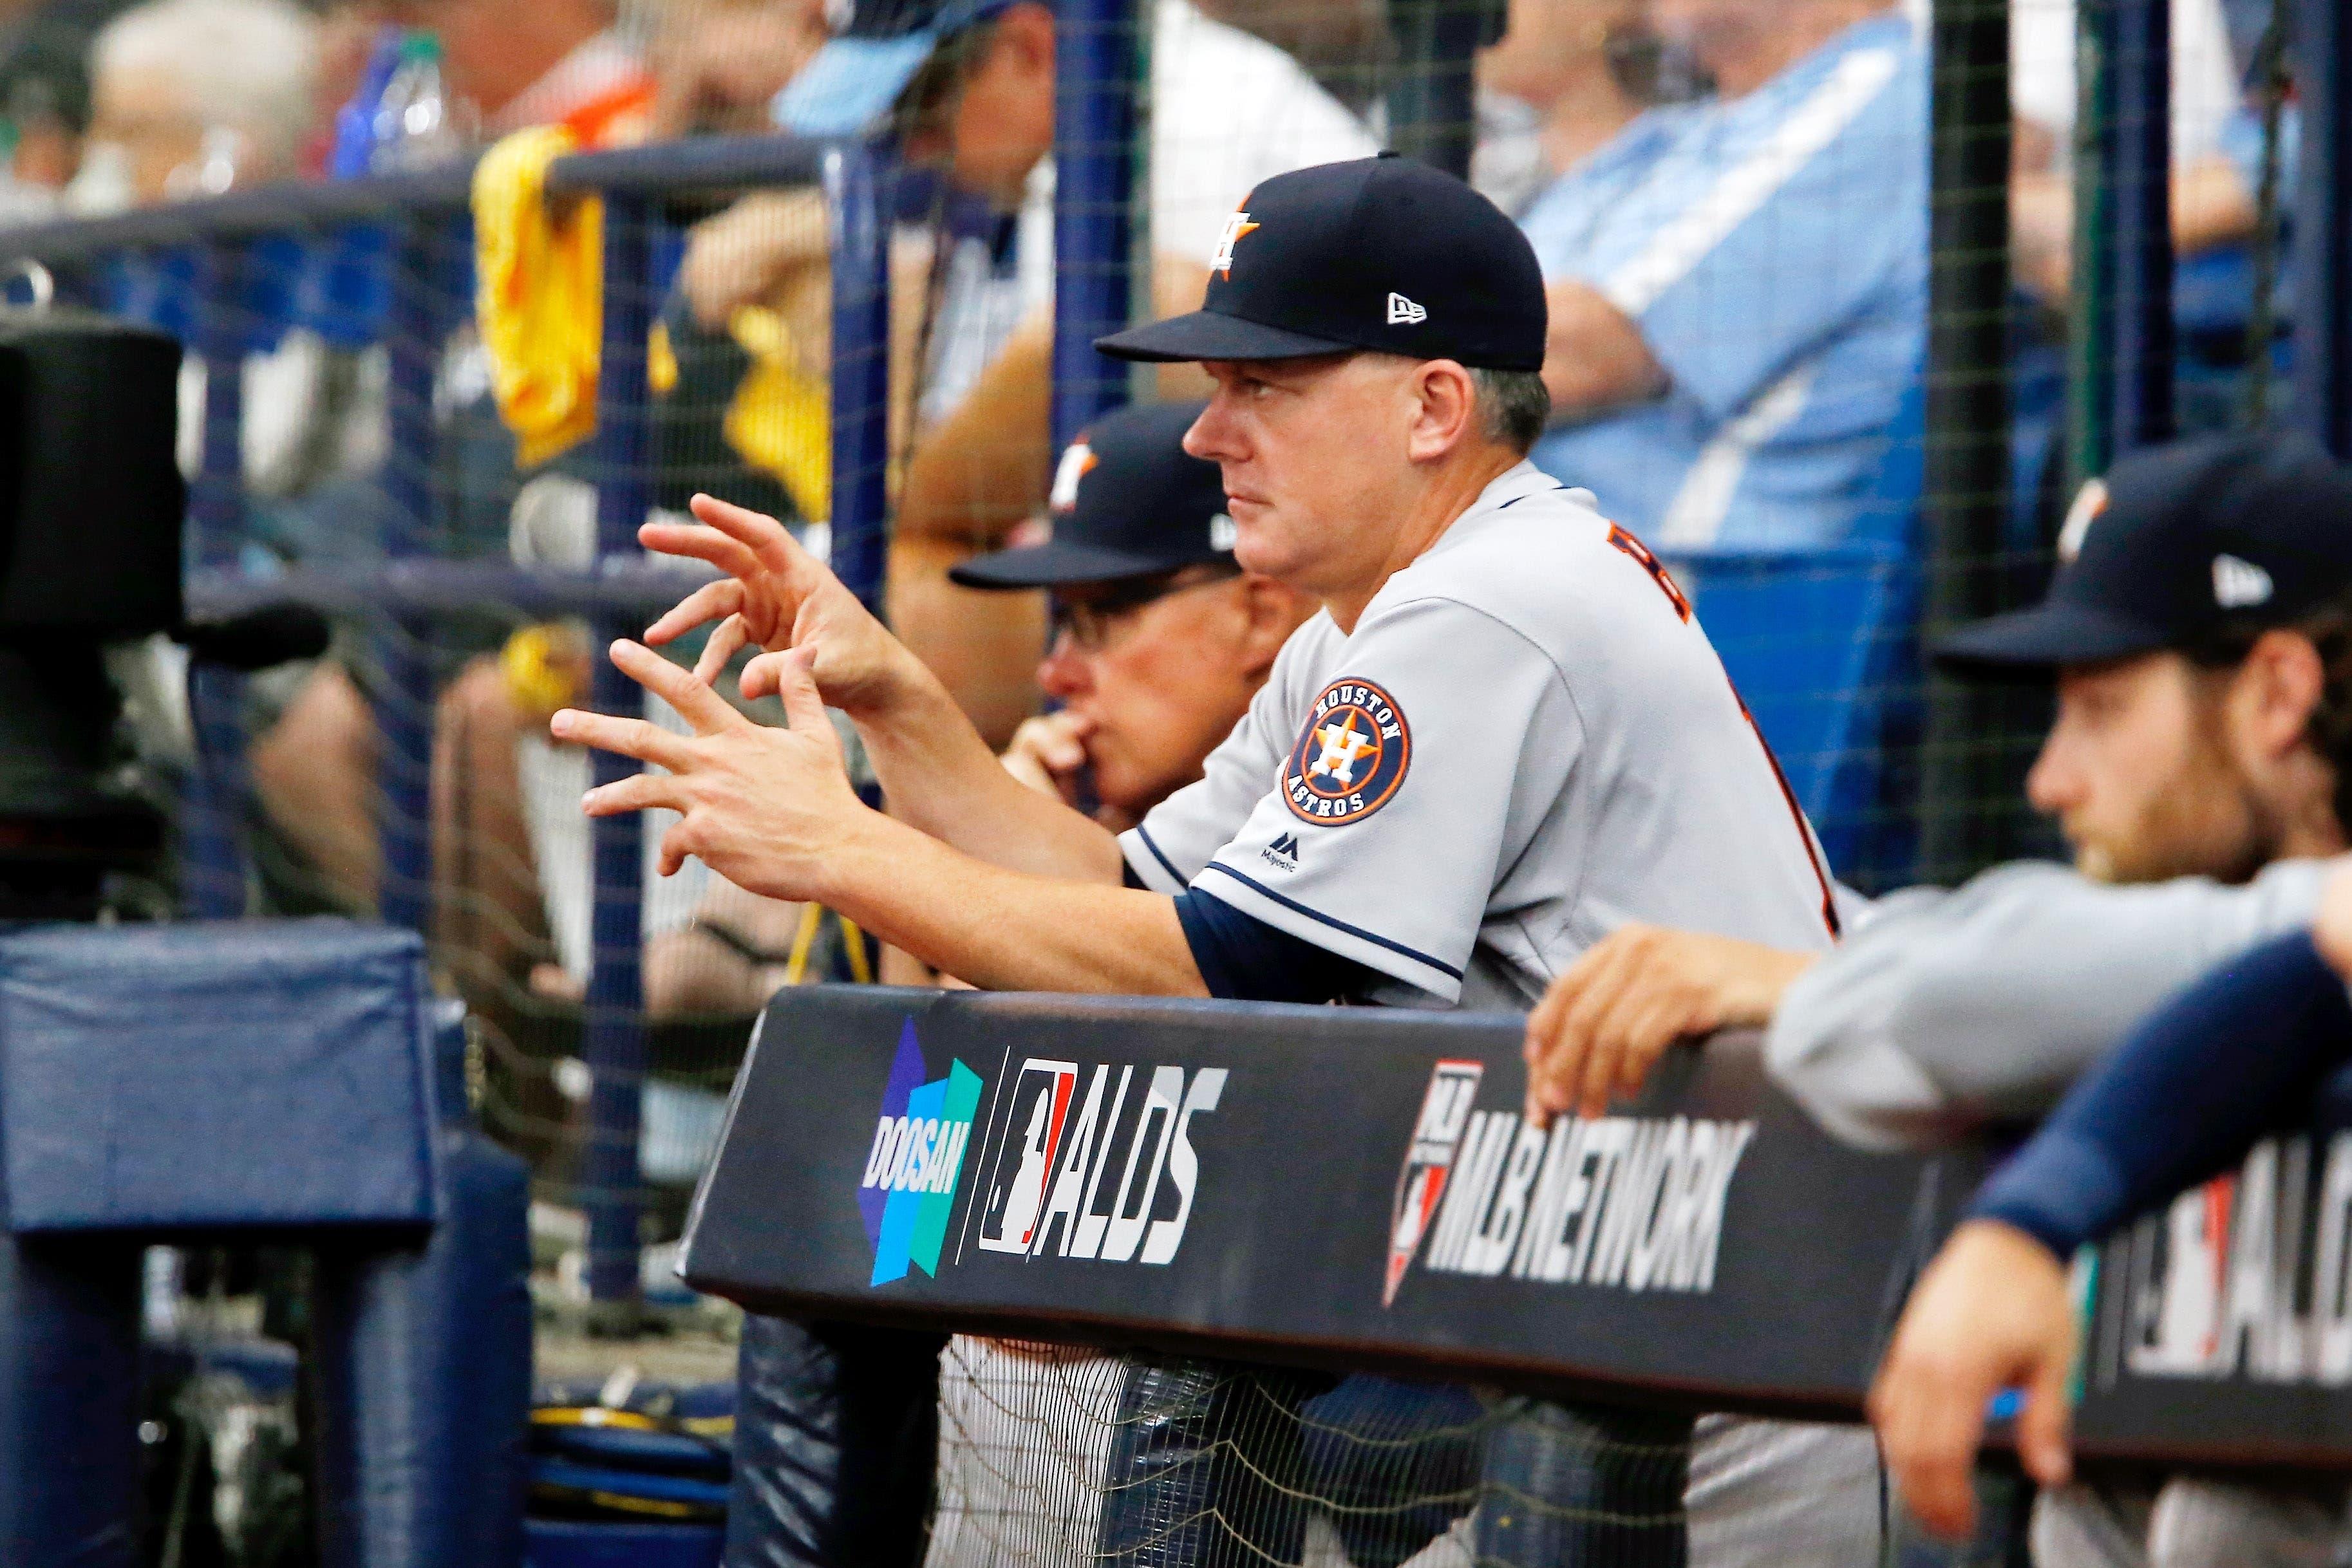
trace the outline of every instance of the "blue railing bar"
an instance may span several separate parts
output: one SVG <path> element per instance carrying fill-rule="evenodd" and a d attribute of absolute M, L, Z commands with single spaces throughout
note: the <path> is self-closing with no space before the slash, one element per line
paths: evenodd
<path fill-rule="evenodd" d="M 599 152 L 576 154 L 558 161 L 550 171 L 549 189 L 561 194 L 597 191 L 614 196 L 634 195 L 657 201 L 679 195 L 761 185 L 814 184 L 820 177 L 824 144 L 782 133 L 751 136 L 695 138 Z"/>
<path fill-rule="evenodd" d="M 1055 241 L 1056 264 L 1050 438 L 1057 453 L 1096 417 L 1128 402 L 1129 366 L 1104 359 L 1092 346 L 1096 338 L 1125 329 L 1130 322 L 1137 108 L 1139 61 L 1136 0 L 1061 0 L 1057 12 Z"/>
<path fill-rule="evenodd" d="M 2295 0 L 2290 47 L 2295 91 L 2302 117 L 2299 188 L 2295 195 L 2294 243 L 2296 296 L 2294 308 L 2294 417 L 2301 425 L 2340 458 L 2352 458 L 2352 184 L 2347 182 L 2347 157 L 2352 157 L 2352 24 L 2339 0 Z"/>
<path fill-rule="evenodd" d="M 389 361 L 388 456 L 383 467 L 382 542 L 385 559 L 398 563 L 422 557 L 429 547 L 432 517 L 430 471 L 435 442 L 433 392 L 438 352 L 447 328 L 438 286 L 445 221 L 439 214 L 415 212 L 399 225 L 386 346 Z M 410 613 L 373 629 L 373 645 L 383 695 L 374 713 L 383 740 L 380 777 L 383 809 L 379 914 L 387 923 L 426 933 L 431 907 L 430 779 L 433 737 L 434 682 L 427 622 Z"/>
<path fill-rule="evenodd" d="M 201 257 L 201 306 L 194 327 L 194 351 L 205 366 L 205 391 L 200 432 L 200 463 L 190 490 L 186 535 L 190 559 L 203 567 L 224 568 L 234 562 L 241 541 L 245 507 L 242 470 L 243 340 L 235 314 L 247 258 L 243 244 L 233 241 L 208 246 Z M 188 691 L 196 758 L 182 801 L 185 906 L 198 918 L 232 918 L 245 914 L 247 881 L 241 830 L 247 787 L 239 715 L 244 679 L 232 672 L 198 665 L 189 670 Z"/>
<path fill-rule="evenodd" d="M 474 158 L 468 157 L 433 170 L 333 182 L 288 183 L 100 217 L 55 220 L 0 228 L 0 258 L 78 259 L 126 249 L 169 247 L 234 235 L 248 236 L 371 221 L 404 213 L 461 209 L 468 203 Z M 593 192 L 661 198 L 757 185 L 814 183 L 823 148 L 793 136 L 775 134 L 748 137 L 700 138 L 645 147 L 575 154 L 557 161 L 549 172 L 549 190 L 564 195 Z"/>
<path fill-rule="evenodd" d="M 2170 62 L 2169 7 L 2165 0 L 2101 0 L 2084 14 L 2098 30 L 2114 82 L 2112 122 L 2103 130 L 2112 217 L 2115 383 L 2112 435 L 2117 452 L 2165 441 L 2174 434 L 2175 339 L 2172 299 L 2174 261 L 2169 207 Z"/>
<path fill-rule="evenodd" d="M 823 172 L 830 219 L 832 297 L 831 453 L 832 481 L 831 564 L 844 584 L 877 612 L 883 608 L 888 519 L 886 486 L 888 445 L 890 292 L 888 207 L 883 197 L 886 153 L 878 148 L 846 141 L 827 149 Z"/>
<path fill-rule="evenodd" d="M 641 627 L 710 577 L 708 570 L 698 565 L 617 562 L 593 572 L 419 558 L 369 567 L 289 570 L 279 576 L 257 576 L 227 570 L 194 571 L 187 585 L 188 613 L 196 620 L 220 619 L 270 603 L 293 601 L 337 614 L 430 615 L 498 606 L 540 619 L 570 615 L 616 616 Z"/>
<path fill-rule="evenodd" d="M 640 1297 L 640 1172 L 638 1150 L 645 1057 L 642 1008 L 643 817 L 632 811 L 592 821 L 592 952 L 583 1055 L 593 1076 L 583 1185 L 588 1218 L 587 1285 L 592 1301 L 628 1310 Z M 653 201 L 635 193 L 608 196 L 604 224 L 602 358 L 597 402 L 597 537 L 600 560 L 639 559 L 635 534 L 650 506 L 651 410 L 646 384 L 646 344 L 651 319 L 651 232 L 656 221 Z M 604 656 L 593 658 L 592 705 L 605 714 L 642 713 L 643 691 Z M 640 771 L 630 759 L 598 750 L 593 754 L 593 781 L 612 784 Z M 597 647 L 641 629 L 615 612 L 594 621 Z"/>
<path fill-rule="evenodd" d="M 411 174 L 377 176 L 336 183 L 290 183 L 97 217 L 53 220 L 0 228 L 0 258 L 29 256 L 49 261 L 99 258 L 121 251 L 173 247 L 227 237 L 247 237 L 387 219 L 404 213 L 462 209 L 469 200 L 471 160 L 463 164 Z"/>

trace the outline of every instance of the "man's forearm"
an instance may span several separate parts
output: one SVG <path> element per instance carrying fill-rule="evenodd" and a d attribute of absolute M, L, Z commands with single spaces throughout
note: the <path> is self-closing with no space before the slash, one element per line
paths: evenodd
<path fill-rule="evenodd" d="M 1952 893 L 1921 888 L 1895 895 L 1784 994 L 1767 1037 L 1767 1060 L 1780 1082 L 1840 1134 L 1879 1145 L 1938 1142 L 1988 1118 L 2040 1116 L 2153 1002 L 2233 953 L 2310 920 L 2328 862 L 2281 862 L 2242 888 L 2189 878 L 2133 888 L 2098 885 L 2057 864 L 2021 862 L 1993 869 Z"/>
<path fill-rule="evenodd" d="M 1667 376 L 1642 336 L 1639 327 L 1598 290 L 1579 281 L 1561 281 L 1547 288 L 1549 316 L 1543 378 L 1558 418 L 1579 418 L 1655 395 L 1664 389 Z"/>
<path fill-rule="evenodd" d="M 902 822 L 869 814 L 828 859 L 822 900 L 892 945 L 985 989 L 1203 997 L 1208 995 L 1170 897 L 1128 888 L 1038 876 L 979 861 Z M 1013 784 L 1013 789 L 1034 801 L 1043 800 Z"/>

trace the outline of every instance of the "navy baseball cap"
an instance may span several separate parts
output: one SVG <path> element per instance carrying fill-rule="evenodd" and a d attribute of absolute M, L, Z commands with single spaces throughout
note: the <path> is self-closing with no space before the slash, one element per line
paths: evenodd
<path fill-rule="evenodd" d="M 1960 670 L 2026 670 L 2105 662 L 2188 644 L 2220 625 L 2284 623 L 2352 587 L 2352 479 L 2321 447 L 2302 435 L 2248 434 L 2197 439 L 2137 452 L 2117 461 L 2104 479 L 2087 483 L 2070 511 L 2058 543 L 2061 564 L 2042 604 L 1964 627 L 1937 643 L 1937 661 Z"/>
<path fill-rule="evenodd" d="M 834 36 L 772 100 L 771 115 L 780 128 L 814 139 L 840 139 L 864 134 L 893 109 L 902 92 L 941 39 L 1008 9 L 1012 0 L 830 0 L 824 9 Z"/>
<path fill-rule="evenodd" d="M 1052 536 L 1046 542 L 982 555 L 950 570 L 950 580 L 967 588 L 1027 589 L 1112 580 L 1168 572 L 1201 563 L 1232 563 L 1234 534 L 1218 465 L 1183 452 L 1181 438 L 1206 404 L 1197 402 L 1133 405 L 1100 418 L 1066 450 L 1057 467 L 1052 496 Z"/>
<path fill-rule="evenodd" d="M 1542 274 L 1530 244 L 1514 222 L 1466 183 L 1418 162 L 1386 152 L 1376 158 L 1318 165 L 1282 174 L 1258 184 L 1229 221 L 1212 258 L 1204 304 L 1199 310 L 1097 340 L 1096 348 L 1113 358 L 1151 361 L 1278 360 L 1363 350 L 1397 353 L 1419 360 L 1449 359 L 1473 368 L 1534 371 L 1543 364 L 1548 317 Z"/>

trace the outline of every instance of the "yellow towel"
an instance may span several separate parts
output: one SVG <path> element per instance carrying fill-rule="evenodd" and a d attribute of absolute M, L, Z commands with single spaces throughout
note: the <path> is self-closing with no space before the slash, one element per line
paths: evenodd
<path fill-rule="evenodd" d="M 735 311 L 729 322 L 730 334 L 752 360 L 727 412 L 722 428 L 724 438 L 744 460 L 773 475 L 784 486 L 803 517 L 814 520 L 830 517 L 829 388 L 800 366 L 790 327 L 782 314 L 765 307 L 745 306 Z"/>
<path fill-rule="evenodd" d="M 579 144 L 571 129 L 552 124 L 515 132 L 491 146 L 478 164 L 471 189 L 478 252 L 477 320 L 491 369 L 493 394 L 502 420 L 519 439 L 518 465 L 536 467 L 594 432 L 602 325 L 603 202 L 593 197 L 549 204 L 543 197 L 549 166 Z"/>

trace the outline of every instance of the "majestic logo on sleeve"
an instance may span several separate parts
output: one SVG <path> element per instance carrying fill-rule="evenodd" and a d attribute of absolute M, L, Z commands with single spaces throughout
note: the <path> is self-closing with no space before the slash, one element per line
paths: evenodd
<path fill-rule="evenodd" d="M 1221 277 L 1229 278 L 1236 243 L 1262 225 L 1250 221 L 1250 214 L 1245 210 L 1239 210 L 1228 219 L 1209 265 Z"/>
<path fill-rule="evenodd" d="M 1281 783 L 1285 799 L 1294 815 L 1313 824 L 1338 825 L 1363 819 L 1385 804 L 1403 779 L 1410 759 L 1411 734 L 1402 712 L 1384 689 L 1367 682 L 1345 679 L 1332 683 L 1317 697 L 1305 728 L 1285 764 Z"/>
<path fill-rule="evenodd" d="M 910 1019 L 903 1029 L 857 1197 L 865 1228 L 876 1252 L 870 1286 L 906 1278 L 910 1266 L 935 1276 L 982 1087 L 982 1079 L 958 1059 L 944 1078 L 926 1082 L 927 1067 Z"/>

